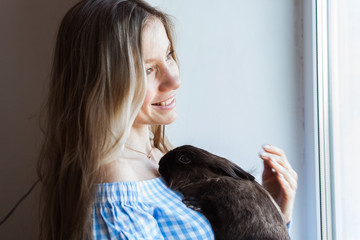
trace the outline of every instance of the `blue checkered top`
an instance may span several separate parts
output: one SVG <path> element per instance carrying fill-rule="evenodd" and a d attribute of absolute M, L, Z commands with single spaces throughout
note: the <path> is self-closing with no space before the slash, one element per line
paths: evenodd
<path fill-rule="evenodd" d="M 156 178 L 154 179 L 136 182 L 121 182 L 98 184 L 96 190 L 96 197 L 92 213 L 93 223 L 93 237 L 95 240 L 106 239 L 152 240 L 169 239 L 200 239 L 198 240 L 214 239 L 214 235 L 209 222 L 202 214 L 186 207 L 182 200 L 181 194 L 168 188 L 162 178 Z"/>

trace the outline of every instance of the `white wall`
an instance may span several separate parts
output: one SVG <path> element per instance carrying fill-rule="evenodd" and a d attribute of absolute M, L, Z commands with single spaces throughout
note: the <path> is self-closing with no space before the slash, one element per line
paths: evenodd
<path fill-rule="evenodd" d="M 292 239 L 317 239 L 309 237 L 304 229 L 308 220 L 304 211 L 306 196 L 304 185 L 305 175 L 302 168 L 304 164 L 304 116 L 303 77 L 302 2 L 297 0 L 254 0 L 250 1 L 240 0 L 226 0 L 222 1 L 208 0 L 185 1 L 179 0 L 148 0 L 174 16 L 177 29 L 177 49 L 180 61 L 182 86 L 179 90 L 177 101 L 179 116 L 176 122 L 168 127 L 169 136 L 174 145 L 193 144 L 238 163 L 246 169 L 254 168 L 257 179 L 261 181 L 262 161 L 257 155 L 264 143 L 274 144 L 284 149 L 290 162 L 299 175 L 299 186 L 291 232 Z"/>
<path fill-rule="evenodd" d="M 205 0 L 188 1 L 178 0 L 149 0 L 153 5 L 158 5 L 176 18 L 177 34 L 177 49 L 180 59 L 182 85 L 177 98 L 179 116 L 178 120 L 168 128 L 169 136 L 174 145 L 193 144 L 234 161 L 247 169 L 255 168 L 255 175 L 260 179 L 262 168 L 262 161 L 257 155 L 262 144 L 267 143 L 276 145 L 284 149 L 292 165 L 299 175 L 299 186 L 291 234 L 293 239 L 310 239 L 306 233 L 307 214 L 303 214 L 307 197 L 304 186 L 305 176 L 302 168 L 304 164 L 303 66 L 302 61 L 303 46 L 302 35 L 302 4 L 300 0 L 254 0 L 250 1 L 238 0 L 225 0 L 221 1 Z M 57 26 L 67 9 L 77 1 L 73 0 L 0 0 L 0 77 L 0 124 L 1 128 L 0 147 L 1 160 L 0 177 L 0 219 L 27 190 L 36 179 L 35 167 L 40 135 L 36 118 L 44 95 L 44 85 L 48 80 L 50 64 Z M 20 206 L 14 214 L 0 229 L 0 239 L 36 239 L 36 225 L 37 201 L 35 192 Z"/>

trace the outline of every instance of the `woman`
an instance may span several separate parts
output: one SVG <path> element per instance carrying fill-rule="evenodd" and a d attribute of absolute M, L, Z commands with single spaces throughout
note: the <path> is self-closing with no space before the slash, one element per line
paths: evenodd
<path fill-rule="evenodd" d="M 153 8 L 141 0 L 86 0 L 77 4 L 67 13 L 61 24 L 57 39 L 47 108 L 47 118 L 46 135 L 39 163 L 39 174 L 43 184 L 41 222 L 41 239 L 48 239 L 206 239 L 213 239 L 213 234 L 209 222 L 199 213 L 189 209 L 181 202 L 181 196 L 168 188 L 159 176 L 157 168 L 160 159 L 171 147 L 165 136 L 164 126 L 173 122 L 177 118 L 175 95 L 180 85 L 178 65 L 174 51 L 171 22 L 165 14 Z M 284 153 L 276 147 L 269 147 L 261 156 L 264 160 L 264 170 L 263 179 L 265 187 L 270 190 L 284 214 L 286 220 L 290 222 L 296 189 L 296 174 L 287 161 Z"/>

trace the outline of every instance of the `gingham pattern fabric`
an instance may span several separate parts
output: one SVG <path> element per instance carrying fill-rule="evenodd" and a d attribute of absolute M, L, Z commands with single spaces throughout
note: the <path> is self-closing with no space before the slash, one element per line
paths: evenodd
<path fill-rule="evenodd" d="M 111 239 L 144 240 L 154 240 L 167 239 L 165 240 L 197 239 L 201 240 L 214 239 L 214 235 L 209 222 L 202 214 L 190 209 L 181 201 L 182 197 L 180 194 L 168 188 L 161 177 L 154 179 L 136 182 L 121 182 L 98 184 L 96 191 L 96 199 L 93 208 L 93 236 L 94 240 Z"/>

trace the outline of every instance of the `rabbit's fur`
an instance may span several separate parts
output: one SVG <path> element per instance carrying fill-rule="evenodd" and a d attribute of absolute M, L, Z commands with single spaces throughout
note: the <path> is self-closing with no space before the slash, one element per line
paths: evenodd
<path fill-rule="evenodd" d="M 217 156 L 206 151 L 189 145 L 185 145 L 172 150 L 163 156 L 159 163 L 159 171 L 162 177 L 171 189 L 181 192 L 184 197 L 183 201 L 187 206 L 204 214 L 210 222 L 217 240 L 238 240 L 242 239 L 251 240 L 286 240 L 290 239 L 288 233 L 283 217 L 281 213 L 271 197 L 268 193 L 260 184 L 256 182 L 254 177 L 235 164 L 224 158 Z"/>

